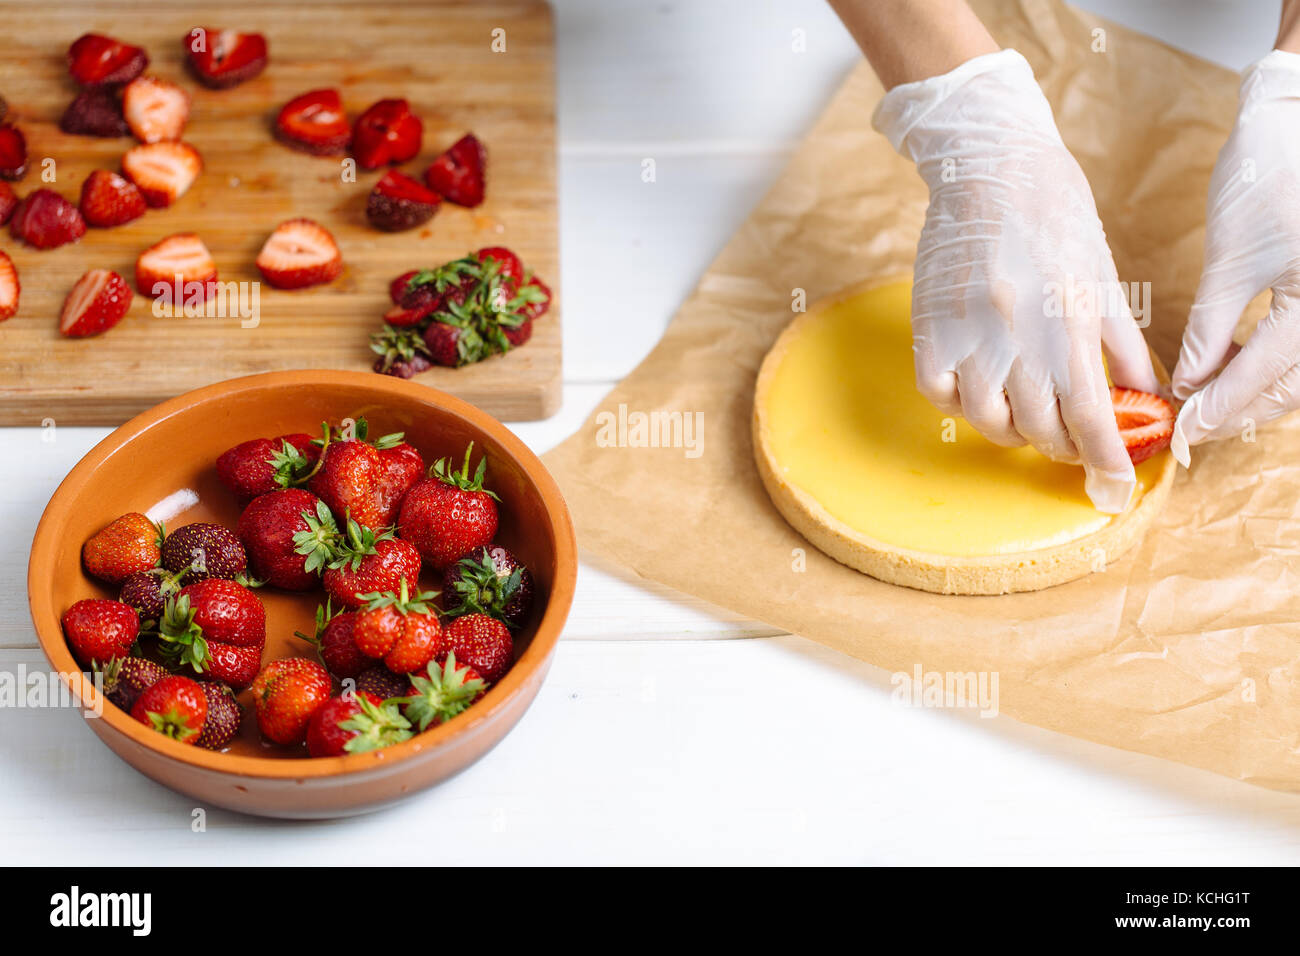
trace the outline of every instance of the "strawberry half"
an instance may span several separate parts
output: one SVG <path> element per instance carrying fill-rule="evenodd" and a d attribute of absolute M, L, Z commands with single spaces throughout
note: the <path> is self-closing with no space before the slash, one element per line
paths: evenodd
<path fill-rule="evenodd" d="M 442 199 L 411 177 L 395 170 L 389 170 L 378 182 L 368 197 L 366 208 L 367 221 L 374 227 L 382 231 L 393 232 L 407 230 L 423 224 L 432 218 Z"/>
<path fill-rule="evenodd" d="M 467 207 L 477 207 L 484 199 L 485 189 L 486 149 L 473 134 L 467 134 L 435 160 L 425 173 L 425 180 L 429 187 L 450 202 Z"/>
<path fill-rule="evenodd" d="M 0 178 L 11 180 L 20 180 L 26 171 L 28 158 L 25 137 L 17 127 L 11 124 L 0 124 Z"/>
<path fill-rule="evenodd" d="M 357 118 L 352 129 L 352 151 L 361 169 L 374 169 L 387 164 L 404 162 L 418 155 L 422 140 L 422 122 L 411 110 L 406 99 L 384 99 L 375 103 Z"/>
<path fill-rule="evenodd" d="M 177 85 L 152 76 L 141 76 L 132 81 L 124 90 L 122 104 L 124 117 L 133 134 L 143 143 L 179 140 L 189 115 L 190 96 Z"/>
<path fill-rule="evenodd" d="M 1111 387 L 1111 397 L 1117 424 L 1131 461 L 1136 465 L 1169 446 L 1176 417 L 1175 411 L 1171 404 L 1159 396 L 1141 391 Z"/>
<path fill-rule="evenodd" d="M 135 184 L 115 173 L 105 170 L 94 170 L 83 184 L 79 206 L 86 223 L 92 227 L 109 228 L 129 222 L 143 215 L 147 210 L 147 204 Z"/>
<path fill-rule="evenodd" d="M 115 272 L 100 269 L 88 272 L 76 283 L 65 301 L 60 318 L 60 332 L 67 337 L 83 337 L 99 334 L 113 327 L 124 317 L 130 306 L 131 292 L 124 279 Z"/>
<path fill-rule="evenodd" d="M 122 158 L 123 172 L 140 190 L 148 205 L 155 208 L 169 206 L 189 189 L 203 168 L 201 156 L 192 146 L 182 142 L 160 142 L 134 146 Z"/>
<path fill-rule="evenodd" d="M 198 235 L 191 233 L 170 235 L 142 252 L 137 260 L 135 268 L 135 282 L 137 291 L 143 296 L 162 296 L 168 304 L 174 304 L 176 283 L 182 282 L 182 302 L 189 301 L 193 293 L 201 289 L 204 301 L 214 293 L 218 275 L 216 264 L 211 254 Z M 165 290 L 156 293 L 155 287 L 160 283 L 166 286 Z"/>
<path fill-rule="evenodd" d="M 50 249 L 79 239 L 85 234 L 86 224 L 78 208 L 52 190 L 42 188 L 33 192 L 23 199 L 14 213 L 10 223 L 11 234 L 38 249 Z"/>
<path fill-rule="evenodd" d="M 184 39 L 188 65 L 195 76 L 205 86 L 215 89 L 230 88 L 253 78 L 264 70 L 268 59 L 268 47 L 264 36 L 257 33 L 248 33 L 199 27 L 191 30 Z"/>
<path fill-rule="evenodd" d="M 0 226 L 7 224 L 19 204 L 18 198 L 8 183 L 0 180 Z"/>
<path fill-rule="evenodd" d="M 96 34 L 85 34 L 72 43 L 68 52 L 69 71 L 74 80 L 82 86 L 91 86 L 128 83 L 144 71 L 149 61 L 147 54 L 142 48 L 125 44 L 113 38 Z"/>
<path fill-rule="evenodd" d="M 336 155 L 346 152 L 351 135 L 339 92 L 333 89 L 318 89 L 302 94 L 289 101 L 281 110 L 276 119 L 275 128 L 278 137 L 290 147 L 317 155 Z"/>
<path fill-rule="evenodd" d="M 293 219 L 280 224 L 267 240 L 257 257 L 256 263 L 265 280 L 274 287 L 282 289 L 294 289 L 329 282 L 342 273 L 341 254 L 333 237 L 323 226 L 309 219 Z"/>
<path fill-rule="evenodd" d="M 110 138 L 124 137 L 130 134 L 130 128 L 126 122 L 117 95 L 111 87 L 92 87 L 81 91 L 67 107 L 60 120 L 59 126 L 61 131 L 68 134 Z"/>
<path fill-rule="evenodd" d="M 0 250 L 0 322 L 9 319 L 17 312 L 21 288 L 17 271 L 11 259 L 7 254 Z"/>

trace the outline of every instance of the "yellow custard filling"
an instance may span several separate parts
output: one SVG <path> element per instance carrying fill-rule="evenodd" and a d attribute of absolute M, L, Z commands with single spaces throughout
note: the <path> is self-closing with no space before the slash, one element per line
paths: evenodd
<path fill-rule="evenodd" d="M 947 417 L 929 404 L 915 389 L 910 326 L 910 282 L 901 282 L 864 291 L 808 315 L 794 335 L 771 378 L 765 409 L 771 451 L 785 480 L 815 498 L 829 513 L 859 533 L 894 547 L 950 556 L 998 555 L 1039 549 L 1079 539 L 1105 527 L 1113 517 L 1095 510 L 1085 493 L 1083 468 L 1051 461 L 1030 447 L 1004 448 L 991 444 L 963 420 Z M 1138 496 L 1154 485 L 1166 451 L 1137 466 Z"/>

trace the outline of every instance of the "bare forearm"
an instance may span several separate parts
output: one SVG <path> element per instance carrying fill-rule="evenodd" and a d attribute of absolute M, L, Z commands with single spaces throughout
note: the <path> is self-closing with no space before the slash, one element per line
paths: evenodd
<path fill-rule="evenodd" d="M 1276 49 L 1282 50 L 1294 53 L 1300 53 L 1300 0 L 1283 0 L 1281 21 L 1276 45 Z"/>
<path fill-rule="evenodd" d="M 964 0 L 830 0 L 831 5 L 856 41 L 886 88 L 945 73 L 973 57 L 996 51 L 1000 48 Z"/>

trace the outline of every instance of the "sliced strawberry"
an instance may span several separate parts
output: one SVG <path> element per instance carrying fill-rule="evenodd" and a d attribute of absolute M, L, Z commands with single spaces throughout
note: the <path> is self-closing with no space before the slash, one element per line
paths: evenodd
<path fill-rule="evenodd" d="M 190 96 L 176 84 L 151 76 L 141 76 L 132 81 L 124 90 L 122 104 L 125 119 L 134 135 L 144 143 L 180 140 L 189 114 Z"/>
<path fill-rule="evenodd" d="M 390 284 L 390 297 L 394 304 L 401 304 L 409 283 L 410 279 L 418 274 L 420 270 L 410 270 L 392 280 Z"/>
<path fill-rule="evenodd" d="M 399 328 L 406 328 L 416 326 L 433 312 L 432 307 L 404 308 L 398 305 L 386 312 L 383 319 L 386 324 Z"/>
<path fill-rule="evenodd" d="M 1112 387 L 1111 396 L 1118 427 L 1131 461 L 1136 465 L 1169 446 L 1176 417 L 1175 411 L 1171 404 L 1159 396 L 1141 391 Z"/>
<path fill-rule="evenodd" d="M 351 135 L 339 92 L 333 89 L 319 89 L 302 94 L 289 101 L 279 112 L 275 126 L 278 137 L 291 147 L 317 155 L 336 155 L 346 152 Z"/>
<path fill-rule="evenodd" d="M 11 259 L 7 254 L 0 250 L 0 322 L 9 319 L 17 312 L 21 288 L 17 271 Z"/>
<path fill-rule="evenodd" d="M 19 203 L 17 196 L 7 182 L 0 181 L 0 227 L 8 223 Z"/>
<path fill-rule="evenodd" d="M 11 233 L 16 237 L 39 249 L 50 249 L 79 239 L 84 235 L 86 228 L 85 221 L 77 207 L 52 190 L 41 188 L 25 197 L 14 212 L 10 225 Z"/>
<path fill-rule="evenodd" d="M 267 282 L 278 289 L 294 289 L 333 281 L 342 271 L 341 254 L 333 237 L 323 226 L 309 219 L 293 219 L 280 224 L 267 240 L 257 257 L 256 264 Z"/>
<path fill-rule="evenodd" d="M 75 81 L 83 86 L 127 83 L 143 72 L 149 61 L 146 53 L 142 48 L 125 44 L 113 38 L 95 34 L 85 34 L 72 43 L 68 52 L 69 71 Z"/>
<path fill-rule="evenodd" d="M 123 156 L 122 165 L 124 174 L 138 186 L 150 207 L 167 207 L 189 189 L 203 168 L 201 155 L 191 146 L 182 142 L 160 142 L 135 146 Z"/>
<path fill-rule="evenodd" d="M 435 160 L 425 173 L 426 182 L 430 188 L 452 203 L 467 207 L 475 207 L 483 201 L 485 190 L 486 150 L 474 135 L 467 134 Z"/>
<path fill-rule="evenodd" d="M 359 166 L 364 169 L 373 169 L 388 164 L 405 162 L 419 154 L 422 140 L 422 122 L 411 110 L 406 99 L 384 99 L 375 103 L 357 118 L 353 126 L 351 148 Z"/>
<path fill-rule="evenodd" d="M 60 129 L 67 134 L 112 138 L 122 137 L 130 134 L 130 129 L 123 115 L 121 105 L 115 92 L 111 87 L 90 87 L 80 92 L 69 105 L 60 119 Z"/>
<path fill-rule="evenodd" d="M 396 170 L 389 170 L 378 182 L 368 197 L 366 209 L 367 219 L 372 226 L 383 231 L 396 232 L 416 227 L 430 220 L 441 202 L 441 198 L 414 179 Z"/>
<path fill-rule="evenodd" d="M 60 332 L 67 337 L 84 337 L 98 334 L 111 328 L 121 320 L 128 310 L 131 302 L 131 292 L 124 279 L 115 272 L 101 269 L 88 272 L 76 283 L 65 301 L 60 318 Z"/>
<path fill-rule="evenodd" d="M 229 88 L 251 79 L 261 73 L 267 64 L 268 56 L 267 42 L 262 34 L 199 27 L 190 31 L 184 39 L 188 65 L 197 79 L 206 86 L 215 89 Z"/>
<path fill-rule="evenodd" d="M 0 124 L 0 178 L 11 180 L 20 180 L 26 171 L 28 157 L 25 137 L 19 129 L 11 124 Z"/>
<path fill-rule="evenodd" d="M 83 184 L 79 207 L 88 226 L 107 228 L 118 226 L 142 216 L 147 210 L 147 204 L 136 185 L 118 174 L 105 170 L 94 170 Z"/>
<path fill-rule="evenodd" d="M 198 235 L 191 233 L 170 235 L 142 252 L 135 263 L 135 289 L 143 296 L 163 296 L 170 305 L 175 297 L 176 284 L 180 281 L 182 301 L 188 301 L 201 284 L 204 301 L 214 293 L 218 276 L 217 267 L 211 254 Z M 155 288 L 160 283 L 165 284 L 165 290 L 156 293 Z"/>

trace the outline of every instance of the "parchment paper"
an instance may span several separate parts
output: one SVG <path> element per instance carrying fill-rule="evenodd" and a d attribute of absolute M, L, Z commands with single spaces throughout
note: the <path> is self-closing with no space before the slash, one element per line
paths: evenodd
<path fill-rule="evenodd" d="M 1167 510 L 1140 546 L 1102 573 L 1042 592 L 998 597 L 942 597 L 881 583 L 840 565 L 811 547 L 781 519 L 763 490 L 753 464 L 749 428 L 754 380 L 762 357 L 791 316 L 792 289 L 805 289 L 810 302 L 868 278 L 910 270 L 927 200 L 922 182 L 868 124 L 881 87 L 864 64 L 844 84 L 772 190 L 715 261 L 653 352 L 573 437 L 546 458 L 572 506 L 582 546 L 637 573 L 894 671 L 997 672 L 1001 713 L 1061 732 L 1202 767 L 1258 785 L 1300 789 L 1300 574 L 1300 519 L 1300 419 L 1261 428 L 1254 442 L 1231 440 L 1195 449 L 1193 469 L 1180 475 Z M 976 4 L 997 39 L 1028 57 L 1055 110 L 1060 129 L 1093 186 L 1122 280 L 1152 283 L 1152 345 L 1171 368 L 1201 266 L 1205 195 L 1211 168 L 1235 114 L 1237 75 L 1050 0 Z M 626 411 L 703 413 L 698 458 L 679 448 L 611 447 L 598 415 Z M 1096 52 L 1098 27 L 1104 30 L 1104 52 Z M 806 549 L 806 570 L 791 556 Z"/>

